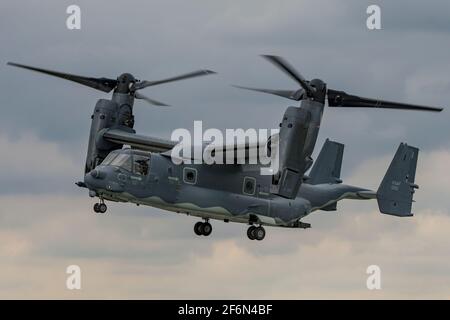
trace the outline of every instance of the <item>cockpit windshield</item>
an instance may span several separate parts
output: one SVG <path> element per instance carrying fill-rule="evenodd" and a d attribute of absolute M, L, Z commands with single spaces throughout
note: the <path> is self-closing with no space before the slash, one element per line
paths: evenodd
<path fill-rule="evenodd" d="M 102 161 L 101 165 L 105 165 L 105 166 L 110 164 L 118 154 L 118 152 L 113 152 L 115 151 L 111 152 L 107 155 L 107 157 Z"/>
<path fill-rule="evenodd" d="M 107 165 L 113 166 L 120 167 L 135 174 L 142 175 L 147 175 L 149 170 L 150 161 L 150 157 L 146 155 L 142 154 L 121 153 L 116 151 L 110 152 L 100 165 L 108 166 Z"/>
<path fill-rule="evenodd" d="M 123 154 L 118 154 L 108 165 L 120 167 L 126 170 L 131 171 L 132 171 L 132 164 L 131 155 L 129 154 L 125 154 L 121 153 Z"/>

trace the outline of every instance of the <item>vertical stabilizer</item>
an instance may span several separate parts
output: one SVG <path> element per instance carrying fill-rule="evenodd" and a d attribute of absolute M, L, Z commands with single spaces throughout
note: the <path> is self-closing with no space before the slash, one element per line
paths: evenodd
<path fill-rule="evenodd" d="M 414 191 L 419 187 L 415 183 L 415 177 L 418 155 L 418 148 L 409 146 L 405 143 L 401 143 L 377 191 L 377 199 L 380 212 L 386 214 L 403 217 L 412 215 L 411 211 Z"/>

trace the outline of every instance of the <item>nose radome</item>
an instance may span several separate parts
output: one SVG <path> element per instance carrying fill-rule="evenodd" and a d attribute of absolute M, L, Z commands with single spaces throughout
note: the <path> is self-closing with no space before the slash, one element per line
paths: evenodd
<path fill-rule="evenodd" d="M 97 180 L 94 178 L 93 177 L 90 173 L 90 172 L 84 176 L 84 182 L 89 189 L 95 188 Z"/>
<path fill-rule="evenodd" d="M 96 168 L 91 171 L 85 175 L 84 180 L 84 181 L 88 188 L 93 189 L 99 188 L 103 188 L 105 184 L 106 172 L 100 169 Z"/>
<path fill-rule="evenodd" d="M 89 173 L 91 177 L 93 177 L 95 179 L 104 179 L 106 176 L 106 172 L 105 172 L 102 170 L 97 168 L 95 169 L 94 169 Z"/>
<path fill-rule="evenodd" d="M 107 177 L 107 173 L 101 170 L 93 172 L 98 169 L 95 169 L 85 175 L 84 180 L 85 185 L 88 189 L 97 191 L 100 190 L 105 190 L 111 192 L 119 192 L 119 193 L 124 191 L 124 185 L 119 183 L 113 179 L 110 179 Z"/>

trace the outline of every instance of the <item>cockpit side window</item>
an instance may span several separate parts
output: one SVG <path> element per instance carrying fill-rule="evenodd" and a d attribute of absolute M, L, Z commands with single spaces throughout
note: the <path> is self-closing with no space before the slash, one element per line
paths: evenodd
<path fill-rule="evenodd" d="M 120 167 L 131 172 L 132 170 L 131 154 L 118 154 L 111 162 L 109 165 L 116 166 Z"/>
<path fill-rule="evenodd" d="M 146 156 L 140 155 L 136 155 L 135 153 L 134 157 L 133 166 L 133 172 L 136 174 L 140 175 L 144 175 L 144 176 L 148 174 L 150 162 L 150 158 Z"/>

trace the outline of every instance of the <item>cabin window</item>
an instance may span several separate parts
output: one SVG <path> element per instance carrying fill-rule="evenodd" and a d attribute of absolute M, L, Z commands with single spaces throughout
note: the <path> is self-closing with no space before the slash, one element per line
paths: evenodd
<path fill-rule="evenodd" d="M 193 168 L 189 168 L 185 167 L 184 169 L 183 167 L 183 181 L 188 184 L 196 184 L 197 180 L 197 170 Z"/>
<path fill-rule="evenodd" d="M 246 177 L 244 178 L 243 187 L 243 193 L 247 195 L 253 195 L 255 194 L 256 184 L 256 179 L 252 177 Z"/>
<path fill-rule="evenodd" d="M 142 175 L 144 176 L 148 174 L 150 158 L 146 156 L 140 155 L 136 155 L 136 153 L 133 157 L 133 171 L 135 174 Z"/>

